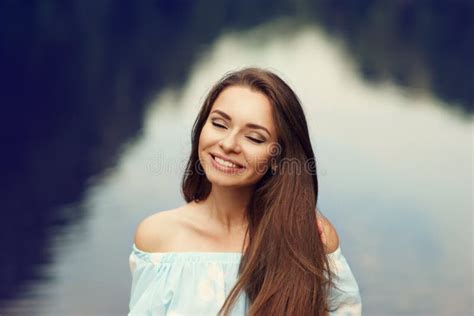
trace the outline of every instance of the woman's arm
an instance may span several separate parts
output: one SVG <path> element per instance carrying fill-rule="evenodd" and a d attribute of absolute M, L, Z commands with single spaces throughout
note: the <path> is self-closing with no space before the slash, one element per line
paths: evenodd
<path fill-rule="evenodd" d="M 320 213 L 317 208 L 317 223 L 318 229 L 320 233 L 322 242 L 325 246 L 325 250 L 326 254 L 334 252 L 339 246 L 339 238 L 336 230 L 329 220 Z"/>

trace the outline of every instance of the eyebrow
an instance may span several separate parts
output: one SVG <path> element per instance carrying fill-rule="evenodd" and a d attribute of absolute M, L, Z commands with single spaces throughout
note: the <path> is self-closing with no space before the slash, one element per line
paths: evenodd
<path fill-rule="evenodd" d="M 252 123 L 247 123 L 246 126 L 247 127 L 254 129 L 260 129 L 266 131 L 271 137 L 271 134 L 268 129 L 260 125 Z M 229 115 L 224 112 L 220 110 L 215 110 L 210 113 L 213 113 L 215 112 L 220 115 L 229 121 L 232 121 L 232 119 Z"/>

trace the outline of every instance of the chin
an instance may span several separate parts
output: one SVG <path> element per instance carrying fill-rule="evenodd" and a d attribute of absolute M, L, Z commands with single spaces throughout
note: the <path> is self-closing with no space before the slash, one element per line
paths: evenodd
<path fill-rule="evenodd" d="M 206 176 L 209 181 L 213 185 L 224 187 L 229 187 L 236 188 L 240 187 L 242 188 L 247 187 L 251 187 L 258 183 L 262 177 L 255 177 L 255 174 L 235 175 L 222 174 L 221 172 L 212 169 L 210 170 L 206 170 Z"/>
<path fill-rule="evenodd" d="M 244 187 L 249 185 L 245 182 L 240 179 L 233 179 L 228 176 L 224 175 L 222 175 L 210 174 L 206 173 L 206 176 L 209 181 L 212 185 L 220 186 L 221 187 L 234 187 L 232 188 L 240 187 Z"/>

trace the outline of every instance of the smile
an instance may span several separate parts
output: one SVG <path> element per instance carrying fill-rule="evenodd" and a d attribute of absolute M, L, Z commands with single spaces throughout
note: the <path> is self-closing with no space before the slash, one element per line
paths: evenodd
<path fill-rule="evenodd" d="M 217 170 L 222 171 L 226 173 L 236 173 L 240 172 L 246 168 L 220 158 L 210 154 L 212 162 L 212 164 Z"/>

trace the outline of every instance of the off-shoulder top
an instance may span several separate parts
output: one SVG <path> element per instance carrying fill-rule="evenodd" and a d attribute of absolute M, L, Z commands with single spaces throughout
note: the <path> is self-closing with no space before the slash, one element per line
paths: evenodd
<path fill-rule="evenodd" d="M 146 252 L 138 249 L 134 243 L 129 259 L 129 263 L 132 276 L 131 294 L 129 304 L 129 316 L 145 315 L 188 316 L 215 316 L 236 282 L 238 275 L 238 268 L 242 254 L 238 252 Z M 335 274 L 334 279 L 336 287 L 330 290 L 330 300 L 338 308 L 333 312 L 328 315 L 361 315 L 362 303 L 358 285 L 339 245 L 337 250 L 327 255 L 332 268 Z M 241 294 L 231 310 L 233 316 L 245 316 L 249 307 L 249 301 L 245 294 Z"/>

